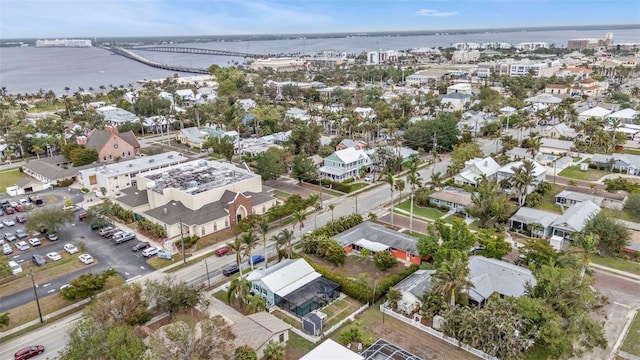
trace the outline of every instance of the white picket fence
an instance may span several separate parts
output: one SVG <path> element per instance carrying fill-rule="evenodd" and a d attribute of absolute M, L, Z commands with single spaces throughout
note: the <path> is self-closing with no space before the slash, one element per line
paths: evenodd
<path fill-rule="evenodd" d="M 397 313 L 383 304 L 380 305 L 380 310 L 384 315 L 388 315 L 407 324 L 415 327 L 429 334 L 445 341 L 468 352 L 485 360 L 500 360 L 497 358 L 489 355 L 479 350 L 459 342 L 457 339 L 449 337 L 438 331 L 428 326 L 426 326 L 417 321 L 408 318 L 402 315 Z"/>

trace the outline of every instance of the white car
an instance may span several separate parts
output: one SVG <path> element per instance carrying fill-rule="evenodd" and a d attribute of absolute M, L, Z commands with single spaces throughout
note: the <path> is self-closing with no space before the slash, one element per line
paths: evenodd
<path fill-rule="evenodd" d="M 364 179 L 364 181 L 370 182 L 373 181 L 373 177 L 371 176 L 366 176 Z"/>
<path fill-rule="evenodd" d="M 23 199 L 19 199 L 18 203 L 21 205 L 28 205 L 28 203 L 29 203 L 27 199 L 21 198 Z"/>
<path fill-rule="evenodd" d="M 45 255 L 50 259 L 54 261 L 57 261 L 62 259 L 62 257 L 59 253 L 55 252 L 50 252 Z"/>
<path fill-rule="evenodd" d="M 41 245 L 41 243 L 40 239 L 36 238 L 32 238 L 28 240 L 32 247 L 33 245 L 33 247 Z"/>
<path fill-rule="evenodd" d="M 13 226 L 15 225 L 15 221 L 11 219 L 5 219 L 1 221 L 3 222 L 2 223 L 6 226 Z"/>
<path fill-rule="evenodd" d="M 8 255 L 14 252 L 9 244 L 2 244 L 3 253 L 4 255 Z"/>
<path fill-rule="evenodd" d="M 70 254 L 74 254 L 79 252 L 78 248 L 74 245 L 70 243 L 68 243 L 64 245 L 64 250 Z"/>
<path fill-rule="evenodd" d="M 93 263 L 94 260 L 92 256 L 88 254 L 83 254 L 79 256 L 79 260 L 83 263 L 85 264 L 89 264 Z"/>
<path fill-rule="evenodd" d="M 11 203 L 10 201 L 10 206 L 14 208 L 18 207 L 19 205 L 17 202 L 13 201 Z"/>
<path fill-rule="evenodd" d="M 21 241 L 16 243 L 16 248 L 22 251 L 28 250 L 29 249 L 29 245 L 24 241 Z"/>

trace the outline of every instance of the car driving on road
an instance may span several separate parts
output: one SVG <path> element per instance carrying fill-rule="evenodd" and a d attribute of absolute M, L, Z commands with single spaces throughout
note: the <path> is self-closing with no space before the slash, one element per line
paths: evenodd
<path fill-rule="evenodd" d="M 230 276 L 238 272 L 239 272 L 239 268 L 237 265 L 233 264 L 231 265 L 229 265 L 223 269 L 223 275 L 226 276 Z"/>
<path fill-rule="evenodd" d="M 45 349 L 43 345 L 33 345 L 35 346 L 26 347 L 17 351 L 14 355 L 14 360 L 24 360 L 29 359 L 37 355 L 39 355 L 43 353 Z"/>

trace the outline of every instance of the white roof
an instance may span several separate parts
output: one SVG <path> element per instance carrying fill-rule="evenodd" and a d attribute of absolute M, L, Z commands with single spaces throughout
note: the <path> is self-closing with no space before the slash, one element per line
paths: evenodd
<path fill-rule="evenodd" d="M 573 142 L 571 141 L 562 140 L 549 138 L 544 138 L 540 139 L 540 145 L 541 147 L 545 147 L 563 149 L 570 150 L 573 145 Z"/>
<path fill-rule="evenodd" d="M 329 359 L 334 360 L 363 360 L 364 357 L 350 350 L 331 339 L 327 339 L 300 359 L 301 360 L 325 360 Z"/>
<path fill-rule="evenodd" d="M 612 113 L 607 117 L 612 118 L 631 120 L 637 117 L 639 112 L 635 110 L 628 108 L 627 109 L 623 109 L 619 111 Z"/>
<path fill-rule="evenodd" d="M 356 161 L 363 156 L 367 160 L 369 157 L 364 150 L 357 150 L 353 147 L 352 147 L 337 151 L 334 154 L 341 160 L 345 163 L 351 163 Z"/>
<path fill-rule="evenodd" d="M 260 281 L 275 294 L 277 293 L 280 296 L 284 296 L 313 280 L 321 276 L 303 259 L 286 259 L 267 269 L 261 268 L 254 270 L 247 276 L 247 280 L 251 282 Z"/>
<path fill-rule="evenodd" d="M 536 96 L 535 96 L 525 99 L 525 102 L 534 103 L 554 104 L 558 104 L 562 102 L 562 99 L 549 94 L 544 93 Z"/>
<path fill-rule="evenodd" d="M 483 174 L 490 176 L 496 173 L 500 169 L 500 165 L 491 157 L 484 158 L 476 158 L 469 160 L 465 163 L 466 167 L 474 166 Z"/>
<path fill-rule="evenodd" d="M 524 166 L 524 161 L 516 161 L 507 164 L 499 169 L 500 172 L 511 174 L 514 174 L 513 168 L 520 168 Z M 532 161 L 533 165 L 534 165 L 533 172 L 533 176 L 536 177 L 542 174 L 546 173 L 546 168 L 540 164 L 535 161 Z"/>
<path fill-rule="evenodd" d="M 358 240 L 355 244 L 363 248 L 365 248 L 373 252 L 378 252 L 388 250 L 389 246 L 379 243 L 370 241 L 365 239 Z"/>
<path fill-rule="evenodd" d="M 603 117 L 609 115 L 612 111 L 601 107 L 595 107 L 590 109 L 589 109 L 579 114 L 580 117 Z"/>

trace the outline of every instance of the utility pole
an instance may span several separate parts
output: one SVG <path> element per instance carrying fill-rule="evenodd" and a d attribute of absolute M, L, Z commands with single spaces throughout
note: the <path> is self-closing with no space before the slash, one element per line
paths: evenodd
<path fill-rule="evenodd" d="M 434 138 L 433 136 L 434 141 L 433 150 L 433 158 L 432 171 L 432 175 L 434 174 L 435 170 L 436 159 L 437 153 L 437 139 L 435 131 L 434 133 Z"/>
<path fill-rule="evenodd" d="M 186 265 L 186 260 L 184 242 L 183 229 L 181 217 L 179 217 L 180 234 L 181 238 L 181 243 L 183 259 L 183 264 Z"/>
<path fill-rule="evenodd" d="M 42 324 L 43 322 L 43 321 L 41 309 L 38 296 L 37 289 L 34 278 L 31 266 L 29 266 L 29 273 L 31 277 L 34 291 L 36 301 L 39 315 L 40 321 Z"/>

